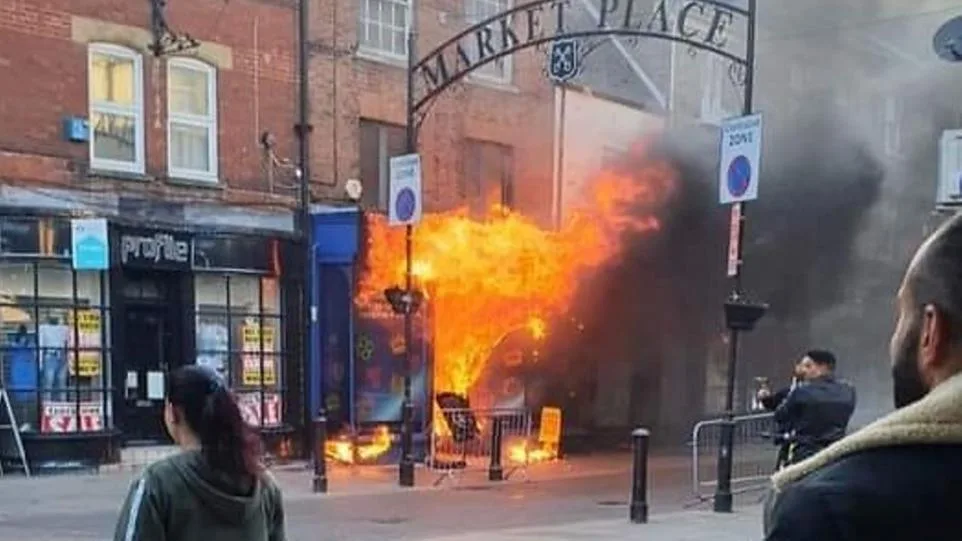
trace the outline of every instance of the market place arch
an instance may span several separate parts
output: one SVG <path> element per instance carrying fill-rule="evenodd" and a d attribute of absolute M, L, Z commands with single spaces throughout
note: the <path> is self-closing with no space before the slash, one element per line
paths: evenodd
<path fill-rule="evenodd" d="M 659 0 L 648 10 L 639 5 L 645 0 L 599 0 L 596 5 L 589 0 L 533 0 L 515 6 L 466 28 L 420 58 L 416 53 L 416 24 L 408 34 L 407 107 L 406 147 L 409 154 L 417 153 L 417 132 L 435 98 L 477 69 L 522 50 L 550 44 L 548 73 L 560 83 L 577 74 L 587 52 L 579 44 L 593 37 L 649 38 L 682 44 L 730 60 L 736 84 L 743 84 L 743 115 L 752 114 L 756 12 L 756 0 L 728 0 L 732 2 L 745 2 L 746 7 L 718 0 Z M 718 458 L 718 479 L 715 498 L 715 511 L 730 512 L 732 508 L 731 476 L 734 427 L 733 402 L 739 331 L 749 331 L 768 306 L 748 303 L 741 292 L 740 271 L 745 219 L 742 202 L 733 204 L 730 254 L 735 251 L 733 292 L 725 307 L 726 323 L 731 333 L 726 398 L 726 421 L 722 426 Z M 402 433 L 402 455 L 399 467 L 399 481 L 402 486 L 414 486 L 413 435 L 413 403 L 411 399 L 411 348 L 406 347 Z M 405 254 L 406 264 L 404 296 L 405 345 L 413 342 L 412 317 L 414 302 L 412 259 L 413 222 L 405 224 Z M 571 15 L 578 3 L 587 9 L 597 7 L 593 24 L 578 26 Z M 740 51 L 732 51 L 740 40 L 744 45 Z"/>
<path fill-rule="evenodd" d="M 407 87 L 408 152 L 415 152 L 417 132 L 430 104 L 447 89 L 481 67 L 528 48 L 549 46 L 549 72 L 555 80 L 564 81 L 574 76 L 583 63 L 585 51 L 579 43 L 593 37 L 648 38 L 674 42 L 724 58 L 731 62 L 730 73 L 740 73 L 739 83 L 744 85 L 744 115 L 751 112 L 754 54 L 756 0 L 747 0 L 745 7 L 718 0 L 659 0 L 650 8 L 644 9 L 637 0 L 599 0 L 594 24 L 576 25 L 573 10 L 582 9 L 583 0 L 535 0 L 517 5 L 466 28 L 421 57 L 416 54 L 416 30 L 409 33 Z M 733 44 L 740 42 L 744 45 L 735 50 Z"/>

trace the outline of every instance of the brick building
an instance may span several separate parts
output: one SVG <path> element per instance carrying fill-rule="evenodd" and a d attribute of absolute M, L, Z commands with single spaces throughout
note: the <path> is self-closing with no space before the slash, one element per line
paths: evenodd
<path fill-rule="evenodd" d="M 165 371 L 194 361 L 220 370 L 241 399 L 246 418 L 270 433 L 287 433 L 300 425 L 297 313 L 298 258 L 293 254 L 293 198 L 296 108 L 296 7 L 293 2 L 258 0 L 163 2 L 20 0 L 0 4 L 0 349 L 3 373 L 32 462 L 54 459 L 115 460 L 120 445 L 164 440 L 160 417 Z M 174 47 L 187 34 L 199 43 L 188 52 L 179 54 Z"/>
<path fill-rule="evenodd" d="M 407 41 L 412 5 L 415 12 L 418 57 L 422 57 L 463 29 L 514 5 L 508 0 L 360 0 L 356 2 L 316 2 L 311 16 L 311 78 L 314 166 L 316 181 L 328 185 L 328 194 L 336 195 L 346 179 L 357 178 L 364 184 L 363 206 L 384 209 L 387 201 L 387 158 L 404 152 Z M 432 106 L 420 129 L 419 148 L 423 158 L 426 211 L 438 211 L 469 204 L 481 212 L 486 204 L 503 202 L 545 222 L 550 219 L 552 161 L 553 89 L 543 72 L 544 55 L 531 48 L 480 68 L 440 96 Z"/>

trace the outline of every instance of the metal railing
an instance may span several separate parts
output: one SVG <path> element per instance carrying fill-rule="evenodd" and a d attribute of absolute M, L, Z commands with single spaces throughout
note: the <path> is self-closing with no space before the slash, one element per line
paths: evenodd
<path fill-rule="evenodd" d="M 759 490 L 767 486 L 769 478 L 775 469 L 777 449 L 773 442 L 774 421 L 772 412 L 734 416 L 735 425 L 732 458 L 732 488 L 735 493 Z M 698 422 L 693 428 L 691 441 L 692 453 L 692 492 L 698 500 L 703 501 L 711 498 L 713 490 L 717 482 L 717 461 L 720 442 L 721 427 L 726 421 L 725 417 Z"/>
<path fill-rule="evenodd" d="M 429 453 L 426 459 L 426 467 L 439 476 L 433 484 L 438 485 L 446 480 L 455 480 L 465 473 L 487 471 L 490 480 L 505 479 L 518 472 L 525 476 L 528 459 L 527 450 L 531 444 L 532 421 L 530 412 L 525 409 L 484 409 L 440 408 L 435 418 L 435 426 L 431 433 Z"/>

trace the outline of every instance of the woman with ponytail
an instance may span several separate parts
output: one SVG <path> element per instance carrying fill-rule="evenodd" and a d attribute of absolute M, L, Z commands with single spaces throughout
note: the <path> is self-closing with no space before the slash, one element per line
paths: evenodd
<path fill-rule="evenodd" d="M 260 462 L 259 438 L 243 419 L 236 401 L 220 375 L 209 368 L 193 365 L 178 369 L 168 375 L 164 420 L 169 433 L 182 452 L 150 465 L 133 485 L 123 508 L 114 535 L 114 541 L 183 541 L 192 540 L 217 541 L 284 541 L 284 516 L 281 493 Z"/>

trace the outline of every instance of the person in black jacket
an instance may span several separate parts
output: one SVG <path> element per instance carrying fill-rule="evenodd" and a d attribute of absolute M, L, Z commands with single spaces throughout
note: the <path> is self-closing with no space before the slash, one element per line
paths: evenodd
<path fill-rule="evenodd" d="M 962 539 L 962 354 L 962 215 L 956 215 L 925 241 L 913 257 L 898 293 L 898 320 L 890 344 L 896 411 L 839 441 L 813 457 L 775 474 L 765 516 L 766 541 L 845 541 L 864 540 L 911 541 L 953 541 Z"/>
<path fill-rule="evenodd" d="M 220 375 L 210 368 L 192 365 L 173 371 L 167 378 L 165 417 L 166 428 L 183 452 L 153 464 L 135 481 L 125 502 L 115 530 L 114 541 L 285 541 L 284 515 L 280 490 L 260 464 L 259 437 L 244 420 L 236 402 Z"/>
<path fill-rule="evenodd" d="M 805 376 L 805 382 L 791 391 L 775 410 L 774 415 L 776 425 L 789 428 L 788 449 L 785 465 L 791 465 L 807 458 L 845 436 L 848 423 L 854 411 L 856 399 L 855 390 L 851 385 L 837 380 L 834 376 L 836 358 L 831 352 L 823 350 L 811 350 L 802 358 L 800 370 Z"/>
<path fill-rule="evenodd" d="M 792 390 L 804 381 L 806 366 L 801 359 L 793 365 L 793 377 L 790 385 L 771 393 L 767 386 L 759 390 L 757 395 L 762 408 L 773 413 L 784 401 Z M 793 429 L 790 425 L 776 422 L 773 436 L 773 443 L 778 446 L 775 469 L 776 472 L 787 464 Z"/>

